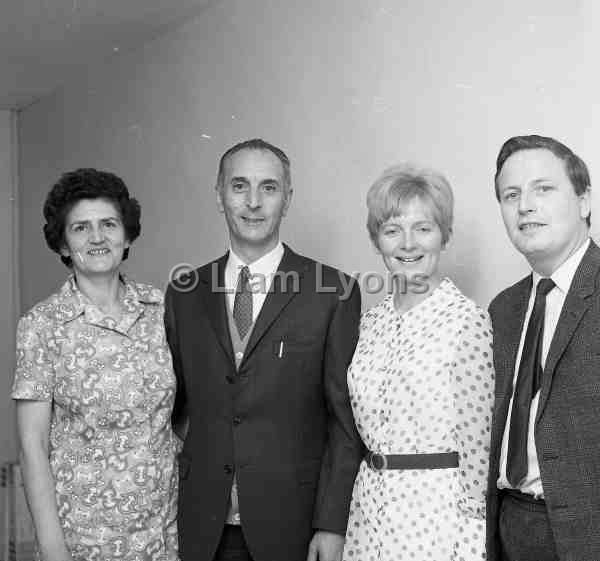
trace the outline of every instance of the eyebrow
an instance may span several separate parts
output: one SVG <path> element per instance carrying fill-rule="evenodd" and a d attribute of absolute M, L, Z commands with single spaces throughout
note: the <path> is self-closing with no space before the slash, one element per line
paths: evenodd
<path fill-rule="evenodd" d="M 230 181 L 231 183 L 236 182 L 241 182 L 248 183 L 250 182 L 248 178 L 244 176 L 235 176 L 237 177 L 232 177 Z M 264 179 L 258 184 L 261 185 L 267 183 L 275 183 L 279 185 L 280 181 L 275 178 L 266 178 L 268 179 Z"/>
<path fill-rule="evenodd" d="M 401 225 L 401 224 L 400 220 L 398 220 L 388 219 L 388 220 L 382 223 L 381 226 L 383 227 L 388 226 L 392 226 Z M 420 220 L 415 221 L 413 225 L 430 224 L 435 224 L 435 219 L 429 219 L 425 218 Z"/>
<path fill-rule="evenodd" d="M 92 220 L 76 220 L 67 224 L 70 226 L 78 224 L 88 224 L 92 222 Z M 98 220 L 103 221 L 107 221 L 112 220 L 121 221 L 121 218 L 117 216 L 110 216 L 108 217 L 103 217 Z"/>
<path fill-rule="evenodd" d="M 547 178 L 543 177 L 544 178 L 539 178 L 532 181 L 530 182 L 535 185 L 536 185 L 544 183 L 553 183 L 556 181 L 555 180 L 551 178 Z M 510 189 L 514 189 L 521 190 L 521 186 L 519 185 L 509 185 L 500 189 L 500 193 Z"/>

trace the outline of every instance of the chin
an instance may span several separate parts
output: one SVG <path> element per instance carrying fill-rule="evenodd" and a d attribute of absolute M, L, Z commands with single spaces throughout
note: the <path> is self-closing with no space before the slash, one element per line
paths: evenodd
<path fill-rule="evenodd" d="M 542 243 L 541 240 L 520 240 L 519 243 L 514 243 L 518 250 L 524 254 L 537 253 L 545 251 L 548 245 L 546 243 Z"/>
<path fill-rule="evenodd" d="M 118 269 L 118 265 L 114 266 L 108 266 L 90 267 L 84 271 L 82 272 L 85 274 L 104 274 L 115 273 Z"/>
<path fill-rule="evenodd" d="M 263 232 L 253 229 L 246 229 L 241 237 L 244 240 L 248 242 L 254 242 L 254 243 L 263 241 L 267 237 Z"/>

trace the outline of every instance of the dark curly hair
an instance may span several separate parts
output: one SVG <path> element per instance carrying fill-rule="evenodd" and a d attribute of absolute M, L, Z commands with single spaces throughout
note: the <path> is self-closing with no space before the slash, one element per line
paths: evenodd
<path fill-rule="evenodd" d="M 127 241 L 131 243 L 139 236 L 141 228 L 140 220 L 141 214 L 141 209 L 137 200 L 130 196 L 128 189 L 122 179 L 112 173 L 91 168 L 81 168 L 73 171 L 64 173 L 52 187 L 45 200 L 43 211 L 46 222 L 43 228 L 46 241 L 50 249 L 59 254 L 66 244 L 64 239 L 66 217 L 75 204 L 84 199 L 106 199 L 115 205 L 119 212 L 124 226 Z M 72 268 L 72 259 L 61 255 L 61 261 L 68 267 Z M 128 247 L 123 253 L 123 260 L 128 259 L 129 251 Z"/>

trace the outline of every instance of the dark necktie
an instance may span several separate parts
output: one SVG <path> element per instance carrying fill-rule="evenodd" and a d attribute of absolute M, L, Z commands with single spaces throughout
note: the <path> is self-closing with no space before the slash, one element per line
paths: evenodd
<path fill-rule="evenodd" d="M 546 295 L 554 288 L 555 284 L 550 278 L 542 278 L 537 285 L 535 300 L 525 336 L 514 394 L 509 433 L 507 457 L 507 477 L 512 486 L 517 488 L 522 479 L 527 475 L 528 468 L 527 457 L 527 441 L 531 401 L 541 385 L 542 371 L 541 361 Z"/>
<path fill-rule="evenodd" d="M 252 324 L 253 305 L 252 304 L 252 294 L 249 281 L 250 273 L 248 267 L 244 266 L 240 271 L 237 284 L 233 310 L 233 316 L 240 338 L 244 339 Z"/>

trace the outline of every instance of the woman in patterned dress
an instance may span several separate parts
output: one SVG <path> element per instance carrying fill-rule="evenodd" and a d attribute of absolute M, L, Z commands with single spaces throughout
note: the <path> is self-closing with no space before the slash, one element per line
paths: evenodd
<path fill-rule="evenodd" d="M 388 169 L 372 186 L 367 196 L 369 235 L 387 267 L 391 293 L 361 317 L 360 337 L 347 377 L 356 424 L 369 452 L 362 463 L 354 487 L 344 553 L 344 561 L 472 561 L 485 559 L 485 503 L 493 381 L 490 322 L 487 314 L 459 291 L 452 281 L 439 272 L 439 260 L 452 232 L 453 196 L 449 183 L 437 172 L 404 165 Z"/>
<path fill-rule="evenodd" d="M 170 425 L 175 392 L 175 380 L 163 326 L 163 297 L 159 289 L 132 281 L 118 272 L 140 230 L 140 208 L 118 176 L 93 169 L 80 169 L 63 175 L 48 194 L 44 207 L 46 242 L 72 271 L 62 289 L 35 306 L 20 319 L 17 331 L 17 364 L 12 394 L 17 403 L 17 423 L 22 452 L 21 461 L 26 493 L 37 536 L 38 556 L 45 561 L 88 561 L 117 559 L 121 561 L 175 561 L 177 557 L 176 500 L 178 479 L 176 457 L 180 444 Z"/>

